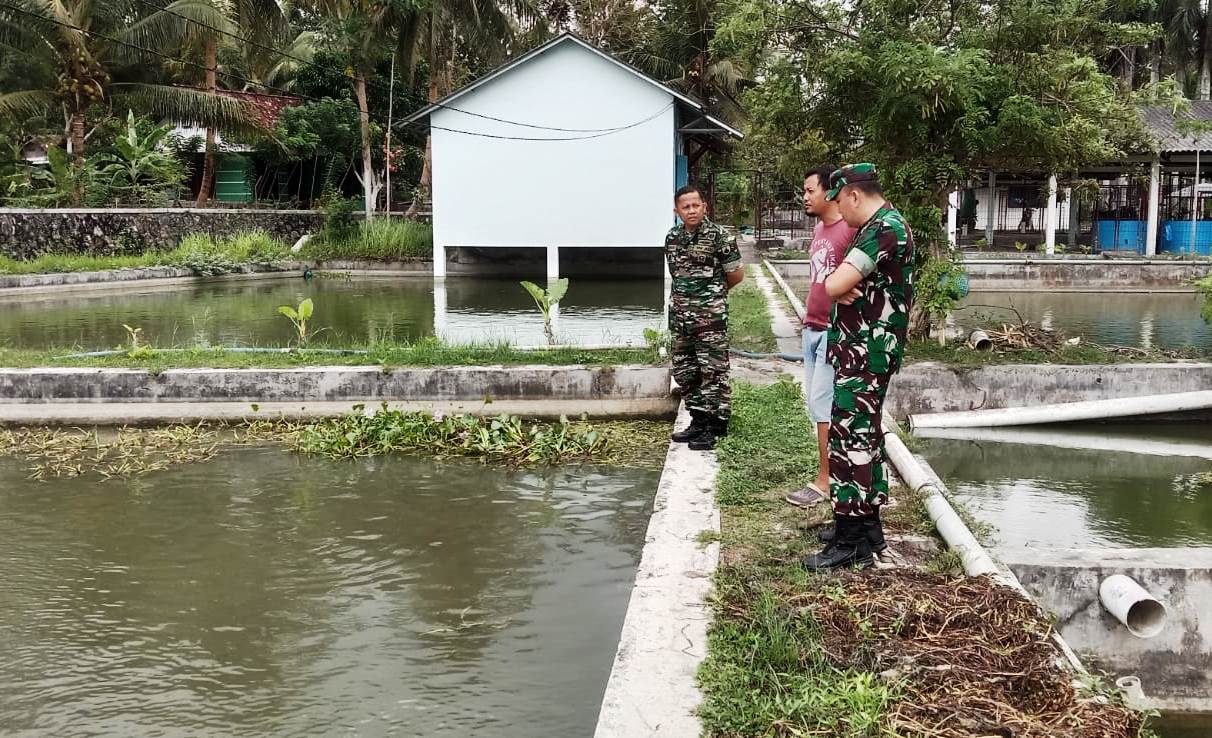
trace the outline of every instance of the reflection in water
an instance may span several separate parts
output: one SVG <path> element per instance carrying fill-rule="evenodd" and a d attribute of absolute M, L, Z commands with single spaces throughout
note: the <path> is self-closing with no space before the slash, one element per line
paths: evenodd
<path fill-rule="evenodd" d="M 0 592 L 0 723 L 6 730 L 51 734 L 132 734 L 237 735 L 298 734 L 559 736 L 588 734 L 592 729 L 613 657 L 657 480 L 656 472 L 586 467 L 522 472 L 404 457 L 337 462 L 292 456 L 278 450 L 242 448 L 216 459 L 127 483 L 80 479 L 29 484 L 12 461 L 0 462 L 0 559 L 5 565 L 5 587 Z"/>
<path fill-rule="evenodd" d="M 1204 322 L 1200 315 L 1201 297 L 1192 293 L 1154 293 L 974 292 L 962 301 L 960 308 L 952 312 L 949 324 L 965 337 L 975 328 L 1018 322 L 1018 316 L 1043 327 L 1057 330 L 1069 336 L 1080 336 L 1086 341 L 1102 344 L 1164 349 L 1194 348 L 1212 351 L 1212 326 Z M 801 295 L 807 291 L 806 279 L 794 279 L 790 283 Z"/>
<path fill-rule="evenodd" d="M 295 305 L 309 297 L 315 302 L 311 330 L 320 330 L 313 342 L 337 347 L 380 341 L 407 342 L 439 332 L 451 342 L 484 342 L 505 340 L 517 346 L 545 343 L 540 315 L 531 298 L 513 279 L 450 278 L 437 293 L 430 278 L 301 279 L 298 275 L 272 279 L 160 287 L 133 284 L 129 289 L 0 297 L 0 347 L 39 349 L 52 347 L 111 348 L 128 340 L 123 324 L 142 329 L 141 341 L 160 347 L 227 345 L 286 346 L 293 338 L 293 327 L 276 311 L 280 305 Z M 561 306 L 558 338 L 571 343 L 643 343 L 644 328 L 663 328 L 664 283 L 661 279 L 599 280 L 574 280 Z"/>
<path fill-rule="evenodd" d="M 1212 464 L 1207 457 L 1212 450 L 1212 435 L 1205 420 L 1186 423 L 1125 426 L 1051 426 L 1047 430 L 1059 439 L 1055 445 L 1033 445 L 982 440 L 926 439 L 923 454 L 952 490 L 978 518 L 995 526 L 998 545 L 1053 547 L 1162 547 L 1212 544 Z M 1193 454 L 1192 445 L 1204 446 L 1203 457 L 1128 453 L 1134 438 L 1143 444 L 1169 442 L 1182 446 L 1185 453 Z M 1098 434 L 1110 450 L 1068 449 L 1067 433 L 1077 438 Z"/>

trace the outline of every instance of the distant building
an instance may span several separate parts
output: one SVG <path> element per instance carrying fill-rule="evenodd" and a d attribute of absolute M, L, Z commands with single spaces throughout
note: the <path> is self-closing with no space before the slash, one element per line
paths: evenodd
<path fill-rule="evenodd" d="M 663 235 L 673 222 L 672 191 L 687 180 L 690 158 L 728 138 L 740 139 L 743 134 L 707 113 L 704 105 L 648 76 L 568 33 L 510 62 L 411 116 L 408 121 L 429 120 L 432 137 L 432 181 L 435 277 L 445 277 L 448 248 L 535 247 L 547 249 L 547 277 L 558 276 L 560 248 L 656 248 L 663 245 Z"/>

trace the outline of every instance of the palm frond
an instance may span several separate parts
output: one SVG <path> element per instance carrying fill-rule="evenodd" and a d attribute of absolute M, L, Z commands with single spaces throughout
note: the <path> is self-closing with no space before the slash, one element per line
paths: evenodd
<path fill-rule="evenodd" d="M 161 11 L 152 13 L 126 28 L 117 31 L 112 35 L 120 42 L 111 55 L 116 59 L 128 61 L 138 58 L 142 52 L 124 45 L 129 44 L 156 51 L 174 51 L 180 48 L 187 38 L 207 37 L 219 33 L 236 33 L 237 28 L 216 5 L 206 0 L 177 0 Z"/>
<path fill-rule="evenodd" d="M 112 101 L 117 109 L 129 108 L 163 121 L 213 126 L 227 130 L 254 133 L 263 131 L 252 108 L 238 100 L 222 95 L 212 95 L 201 90 L 164 85 L 133 83 L 114 83 L 110 88 Z"/>
<path fill-rule="evenodd" d="M 28 90 L 4 93 L 0 93 L 0 117 L 6 117 L 15 120 L 19 120 L 31 117 L 45 115 L 54 102 L 53 96 L 48 90 Z"/>

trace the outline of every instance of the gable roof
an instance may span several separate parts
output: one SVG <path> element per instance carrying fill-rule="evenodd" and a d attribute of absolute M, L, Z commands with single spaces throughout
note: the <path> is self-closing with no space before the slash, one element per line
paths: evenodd
<path fill-rule="evenodd" d="M 453 102 L 463 96 L 552 49 L 563 44 L 573 44 L 586 50 L 624 70 L 647 83 L 674 97 L 677 104 L 700 120 L 704 119 L 723 132 L 738 139 L 745 137 L 741 132 L 707 113 L 705 105 L 691 97 L 674 89 L 585 41 L 574 34 L 567 32 L 506 63 L 494 70 L 407 117 L 404 121 L 409 123 L 424 119 L 440 108 L 450 107 Z"/>
<path fill-rule="evenodd" d="M 1142 119 L 1157 142 L 1159 153 L 1175 153 L 1201 151 L 1212 151 L 1212 131 L 1193 133 L 1187 133 L 1182 130 L 1182 123 L 1186 121 L 1212 124 L 1212 101 L 1206 100 L 1189 100 L 1190 110 L 1175 113 L 1170 106 L 1150 106 L 1141 108 Z"/>

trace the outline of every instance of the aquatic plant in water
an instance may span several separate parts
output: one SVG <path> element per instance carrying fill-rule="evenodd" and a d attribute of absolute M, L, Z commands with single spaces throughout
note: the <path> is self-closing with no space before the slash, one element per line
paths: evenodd
<path fill-rule="evenodd" d="M 289 306 L 278 306 L 278 312 L 290 320 L 295 329 L 299 347 L 306 346 L 310 336 L 308 332 L 308 323 L 314 311 L 314 304 L 310 298 L 306 298 L 296 308 Z"/>
<path fill-rule="evenodd" d="M 569 285 L 569 280 L 565 278 L 556 280 L 550 284 L 546 290 L 529 281 L 521 281 L 521 286 L 532 296 L 544 319 L 544 333 L 550 346 L 556 344 L 552 322 L 552 316 L 553 310 L 566 293 Z"/>
<path fill-rule="evenodd" d="M 529 423 L 516 416 L 504 415 L 488 418 L 469 415 L 433 415 L 421 412 L 407 412 L 382 408 L 370 416 L 357 412 L 303 427 L 297 441 L 297 450 L 339 458 L 371 456 L 404 451 L 423 451 L 439 456 L 473 456 L 511 463 L 555 463 L 589 458 L 605 450 L 607 445 L 605 437 L 587 424 L 570 422 L 565 416 L 556 423 Z"/>

